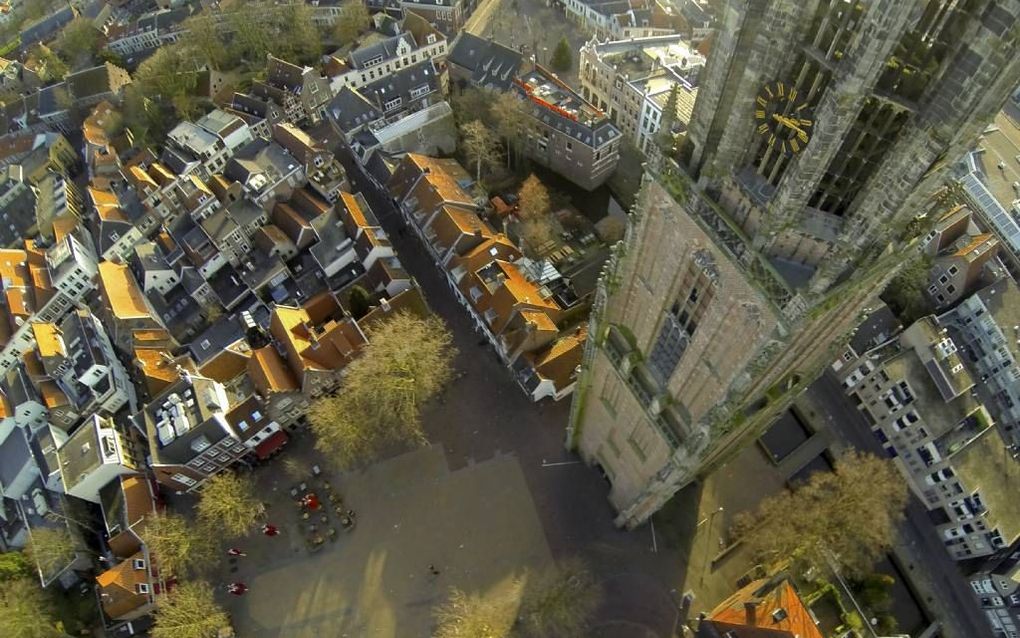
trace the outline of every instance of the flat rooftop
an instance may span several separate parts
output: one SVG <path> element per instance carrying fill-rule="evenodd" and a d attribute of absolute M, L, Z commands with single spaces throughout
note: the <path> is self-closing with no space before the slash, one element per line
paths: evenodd
<path fill-rule="evenodd" d="M 1020 488 L 1020 463 L 1012 457 L 1010 451 L 994 427 L 989 429 L 951 457 L 952 466 L 966 493 L 977 493 L 988 511 L 988 517 L 1000 532 L 1006 545 L 1011 544 L 1020 534 L 1020 499 L 1015 498 Z"/>
<path fill-rule="evenodd" d="M 1013 184 L 1020 184 L 1020 124 L 1003 111 L 996 115 L 993 125 L 986 130 L 978 148 L 984 150 L 982 161 L 988 189 L 1000 204 L 1008 210 L 1012 210 L 1013 202 L 1020 199 L 1020 192 Z"/>
<path fill-rule="evenodd" d="M 618 71 L 626 74 L 631 78 L 649 73 L 656 65 L 675 67 L 679 73 L 684 74 L 686 70 L 705 65 L 706 59 L 678 36 L 664 36 L 613 42 L 597 46 L 596 50 L 600 52 L 602 61 L 614 65 Z"/>
<path fill-rule="evenodd" d="M 547 75 L 540 70 L 535 69 L 522 76 L 520 80 L 525 89 L 531 97 L 543 101 L 546 105 L 553 106 L 553 110 L 591 128 L 606 118 L 604 113 L 585 101 L 576 93 L 565 84 Z"/>

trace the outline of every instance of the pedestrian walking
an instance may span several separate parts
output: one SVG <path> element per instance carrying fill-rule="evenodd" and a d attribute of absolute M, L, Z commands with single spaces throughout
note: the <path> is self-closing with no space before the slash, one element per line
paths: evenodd
<path fill-rule="evenodd" d="M 262 526 L 262 532 L 267 536 L 271 537 L 275 536 L 279 534 L 278 528 L 274 525 L 267 523 Z"/>
<path fill-rule="evenodd" d="M 428 564 L 428 569 L 429 571 L 432 576 L 436 576 L 440 575 L 440 571 L 432 564 Z"/>
<path fill-rule="evenodd" d="M 232 547 L 227 550 L 227 554 L 231 556 L 235 556 L 244 557 L 248 555 L 241 550 L 242 549 Z"/>
<path fill-rule="evenodd" d="M 241 596 L 245 594 L 248 590 L 248 586 L 242 582 L 235 582 L 231 583 L 227 586 L 227 590 L 231 595 Z"/>

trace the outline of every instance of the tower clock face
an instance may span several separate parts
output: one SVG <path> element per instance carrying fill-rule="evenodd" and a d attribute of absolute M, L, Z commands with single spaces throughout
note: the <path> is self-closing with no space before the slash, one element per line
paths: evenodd
<path fill-rule="evenodd" d="M 810 141 L 814 124 L 813 115 L 805 99 L 792 85 L 779 81 L 764 85 L 755 100 L 755 121 L 757 133 L 764 138 L 769 147 L 788 155 L 800 153 Z"/>

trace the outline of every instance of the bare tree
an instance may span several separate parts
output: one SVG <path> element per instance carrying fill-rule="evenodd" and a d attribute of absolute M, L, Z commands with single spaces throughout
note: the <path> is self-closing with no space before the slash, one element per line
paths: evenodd
<path fill-rule="evenodd" d="M 62 638 L 65 632 L 58 631 L 52 604 L 37 582 L 24 576 L 10 580 L 0 582 L 0 635 L 7 637 L 28 638 Z"/>
<path fill-rule="evenodd" d="M 344 383 L 337 395 L 320 398 L 313 405 L 308 416 L 317 440 L 317 447 L 339 467 L 347 467 L 373 461 L 387 446 L 398 444 L 420 445 L 426 439 L 420 423 L 420 412 L 423 405 L 437 395 L 450 378 L 453 354 L 450 333 L 439 320 L 433 317 L 426 319 L 402 312 L 375 328 L 369 335 L 369 342 L 359 357 L 347 367 Z"/>
<path fill-rule="evenodd" d="M 852 574 L 865 574 L 895 539 L 897 523 L 902 517 L 907 498 L 907 489 L 903 478 L 891 463 L 872 455 L 851 451 L 838 460 L 834 472 L 815 473 L 805 485 L 791 491 L 786 491 L 762 502 L 756 512 L 738 517 L 734 530 L 754 555 L 765 561 L 776 563 L 790 561 L 804 565 L 823 565 L 829 556 L 833 556 Z"/>
<path fill-rule="evenodd" d="M 517 232 L 523 245 L 524 252 L 531 258 L 541 258 L 555 246 L 556 230 L 547 217 L 543 219 L 526 220 L 517 224 Z"/>
<path fill-rule="evenodd" d="M 249 531 L 265 510 L 263 503 L 256 497 L 250 480 L 228 470 L 210 477 L 201 488 L 197 510 L 199 520 L 209 528 L 221 530 L 231 536 L 240 536 Z"/>
<path fill-rule="evenodd" d="M 492 106 L 496 100 L 496 95 L 493 91 L 472 87 L 467 87 L 451 93 L 450 102 L 458 125 L 463 125 L 477 120 L 487 124 L 492 120 Z"/>
<path fill-rule="evenodd" d="M 451 589 L 448 600 L 434 610 L 437 625 L 432 638 L 506 638 L 510 636 L 514 626 L 520 602 L 521 581 L 515 581 L 510 591 L 488 595 L 470 594 L 456 588 Z"/>
<path fill-rule="evenodd" d="M 548 190 L 536 175 L 532 174 L 523 183 L 518 194 L 518 216 L 521 221 L 518 228 L 519 234 L 529 252 L 530 256 L 540 256 L 546 246 L 555 241 L 556 229 L 551 216 L 551 202 Z"/>
<path fill-rule="evenodd" d="M 520 615 L 523 628 L 527 634 L 538 637 L 553 636 L 564 638 L 582 635 L 602 601 L 602 589 L 592 573 L 580 559 L 572 558 L 561 561 L 529 578 L 524 589 Z"/>
<path fill-rule="evenodd" d="M 229 617 L 221 607 L 216 603 L 211 586 L 204 582 L 181 582 L 165 596 L 161 598 L 154 614 L 155 623 L 152 629 L 152 638 L 216 638 L 221 630 L 230 626 Z"/>
<path fill-rule="evenodd" d="M 78 544 L 65 525 L 61 525 L 57 527 L 48 528 L 38 527 L 31 529 L 29 541 L 25 551 L 28 557 L 35 562 L 44 578 L 50 578 L 74 561 Z"/>
<path fill-rule="evenodd" d="M 507 166 L 510 167 L 512 151 L 521 152 L 523 133 L 525 122 L 525 102 L 518 98 L 511 92 L 497 94 L 491 104 L 491 115 L 496 124 L 497 130 L 506 147 L 507 155 Z"/>
<path fill-rule="evenodd" d="M 627 224 L 625 219 L 612 215 L 608 215 L 595 224 L 596 232 L 602 241 L 608 244 L 612 244 L 623 239 L 626 231 Z"/>
<path fill-rule="evenodd" d="M 148 517 L 141 535 L 151 554 L 165 576 L 179 577 L 189 571 L 198 571 L 210 564 L 215 559 L 216 549 L 215 532 L 192 524 L 180 515 L 167 512 Z"/>
<path fill-rule="evenodd" d="M 476 166 L 476 182 L 480 182 L 482 166 L 496 166 L 499 162 L 498 147 L 495 135 L 479 120 L 474 120 L 461 126 L 461 131 L 465 154 Z"/>
<path fill-rule="evenodd" d="M 518 194 L 519 200 L 519 215 L 522 220 L 531 220 L 544 218 L 551 213 L 551 202 L 548 190 L 538 177 L 532 174 L 523 182 Z"/>

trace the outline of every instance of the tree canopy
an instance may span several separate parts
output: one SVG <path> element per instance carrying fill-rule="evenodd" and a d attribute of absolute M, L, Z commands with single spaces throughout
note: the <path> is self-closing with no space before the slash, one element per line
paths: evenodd
<path fill-rule="evenodd" d="M 52 603 L 37 581 L 26 577 L 21 577 L 10 580 L 0 581 L 0 636 L 23 638 L 61 638 L 65 634 L 58 630 Z"/>
<path fill-rule="evenodd" d="M 573 60 L 569 40 L 564 35 L 557 44 L 553 52 L 550 63 L 553 69 L 560 71 L 568 71 L 572 68 Z"/>
<path fill-rule="evenodd" d="M 81 69 L 92 65 L 102 43 L 102 35 L 93 25 L 91 21 L 85 18 L 78 17 L 66 25 L 61 31 L 54 43 L 54 49 L 64 62 L 72 69 Z"/>
<path fill-rule="evenodd" d="M 602 588 L 581 559 L 569 558 L 547 568 L 529 578 L 524 589 L 520 612 L 521 622 L 526 633 L 535 637 L 554 636 L 565 638 L 583 635 L 602 600 Z"/>
<path fill-rule="evenodd" d="M 831 556 L 852 574 L 865 574 L 892 543 L 907 500 L 907 490 L 904 480 L 891 462 L 855 451 L 846 454 L 838 460 L 834 472 L 818 472 L 805 484 L 791 491 L 786 491 L 763 501 L 755 512 L 738 517 L 734 530 L 753 554 L 766 562 L 776 564 L 788 560 L 801 565 L 824 565 Z"/>
<path fill-rule="evenodd" d="M 516 581 L 512 586 L 512 592 L 487 595 L 469 594 L 457 588 L 451 589 L 448 599 L 434 610 L 436 625 L 432 638 L 506 638 L 510 636 L 516 621 L 520 595 L 520 582 Z"/>
<path fill-rule="evenodd" d="M 336 40 L 341 44 L 348 44 L 352 42 L 369 28 L 371 23 L 371 17 L 365 4 L 360 0 L 349 0 L 341 7 L 341 13 L 333 27 Z"/>
<path fill-rule="evenodd" d="M 881 296 L 903 323 L 907 325 L 932 312 L 933 307 L 926 290 L 929 284 L 929 275 L 931 267 L 931 259 L 926 256 L 917 256 L 906 264 L 901 270 L 891 281 Z"/>
<path fill-rule="evenodd" d="M 44 577 L 51 578 L 68 565 L 75 559 L 77 543 L 65 525 L 61 525 L 53 528 L 36 527 L 31 530 L 29 543 L 26 547 L 26 552 L 29 558 L 35 562 Z"/>
<path fill-rule="evenodd" d="M 227 613 L 215 601 L 212 586 L 202 581 L 180 583 L 165 596 L 161 598 L 154 614 L 154 625 L 151 631 L 152 638 L 216 638 L 220 630 L 231 625 Z"/>
<path fill-rule="evenodd" d="M 317 438 L 317 447 L 338 466 L 344 468 L 370 462 L 388 447 L 397 444 L 419 445 L 426 440 L 419 420 L 422 406 L 437 395 L 450 378 L 453 353 L 450 333 L 440 321 L 432 316 L 426 320 L 402 311 L 370 332 L 369 341 L 358 358 L 348 365 L 342 387 L 335 396 L 322 397 L 314 403 L 308 415 L 312 429 Z"/>
<path fill-rule="evenodd" d="M 223 471 L 209 478 L 200 489 L 197 510 L 199 519 L 209 529 L 219 529 L 231 536 L 240 536 L 249 531 L 264 512 L 264 505 L 256 496 L 250 480 L 230 471 Z"/>
<path fill-rule="evenodd" d="M 148 517 L 142 535 L 143 540 L 164 574 L 180 577 L 190 571 L 199 571 L 214 560 L 217 548 L 214 536 L 210 531 L 194 525 L 179 514 L 164 512 Z"/>
<path fill-rule="evenodd" d="M 538 177 L 532 174 L 523 183 L 519 191 L 518 214 L 520 221 L 518 232 L 521 237 L 530 256 L 534 257 L 539 256 L 543 249 L 556 239 L 556 228 L 552 218 L 552 205 L 548 190 Z"/>

